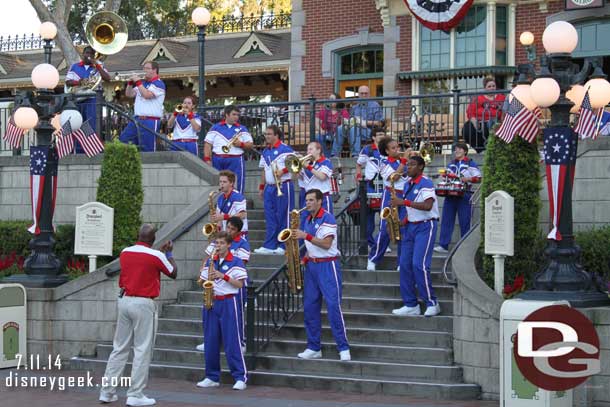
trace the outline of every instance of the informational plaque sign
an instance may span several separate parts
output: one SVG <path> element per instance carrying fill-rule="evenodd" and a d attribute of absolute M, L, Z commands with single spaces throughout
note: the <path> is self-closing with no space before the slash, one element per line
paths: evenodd
<path fill-rule="evenodd" d="M 90 202 L 76 208 L 76 219 L 75 242 L 74 253 L 79 255 L 102 256 L 112 255 L 113 233 L 114 209 L 102 203 L 96 202 Z"/>
<path fill-rule="evenodd" d="M 566 4 L 565 9 L 568 10 L 582 9 L 604 7 L 604 0 L 566 0 Z"/>
<path fill-rule="evenodd" d="M 514 256 L 514 198 L 504 191 L 493 191 L 485 200 L 485 253 L 491 255 Z"/>

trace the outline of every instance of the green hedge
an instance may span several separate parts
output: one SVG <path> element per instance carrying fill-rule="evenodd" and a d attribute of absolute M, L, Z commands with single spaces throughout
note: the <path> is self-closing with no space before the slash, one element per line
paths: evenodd
<path fill-rule="evenodd" d="M 488 142 L 484 160 L 481 202 L 482 211 L 481 220 L 481 242 L 480 253 L 483 253 L 485 235 L 484 230 L 484 199 L 492 192 L 498 190 L 504 190 L 514 198 L 514 256 L 505 258 L 505 284 L 512 284 L 516 276 L 523 275 L 527 285 L 541 266 L 541 254 L 544 242 L 538 228 L 541 205 L 539 194 L 541 183 L 539 156 L 536 145 L 528 143 L 520 137 L 516 136 L 512 142 L 508 144 L 497 138 L 493 132 Z M 482 265 L 483 277 L 489 286 L 493 287 L 493 278 L 494 262 L 491 256 L 482 255 L 483 259 Z"/>
<path fill-rule="evenodd" d="M 581 263 L 586 271 L 598 274 L 603 277 L 606 281 L 610 281 L 610 225 L 576 233 L 575 236 L 576 243 L 582 248 L 581 257 Z"/>
<path fill-rule="evenodd" d="M 101 175 L 98 180 L 97 201 L 114 208 L 114 230 L 113 255 L 117 256 L 124 247 L 132 245 L 136 241 L 139 228 L 142 222 L 140 217 L 143 201 L 142 172 L 140 154 L 135 146 L 114 141 L 105 145 L 105 152 L 102 164 Z"/>
<path fill-rule="evenodd" d="M 7 255 L 14 252 L 18 256 L 27 256 L 30 251 L 28 245 L 28 243 L 32 236 L 26 229 L 31 225 L 31 221 L 0 221 L 0 255 L 3 254 Z"/>

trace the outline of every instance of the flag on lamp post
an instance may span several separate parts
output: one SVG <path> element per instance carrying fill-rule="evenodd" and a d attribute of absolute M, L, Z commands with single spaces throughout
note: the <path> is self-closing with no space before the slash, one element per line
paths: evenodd
<path fill-rule="evenodd" d="M 89 158 L 94 156 L 104 151 L 104 146 L 100 139 L 91 126 L 87 120 L 82 124 L 80 129 L 73 132 L 72 135 L 78 140 L 82 147 L 85 153 Z"/>
<path fill-rule="evenodd" d="M 30 169 L 31 199 L 33 223 L 28 229 L 29 232 L 36 235 L 40 234 L 40 220 L 43 203 L 44 190 L 47 177 L 51 177 L 52 198 L 51 203 L 51 219 L 55 207 L 57 187 L 57 165 L 49 165 L 50 159 L 57 163 L 51 155 L 55 152 L 48 146 L 30 146 Z"/>
<path fill-rule="evenodd" d="M 62 127 L 57 133 L 56 138 L 56 145 L 58 157 L 60 159 L 67 155 L 71 154 L 74 148 L 74 144 L 72 132 L 71 124 L 68 119 Z"/>
<path fill-rule="evenodd" d="M 25 134 L 25 130 L 17 127 L 15 123 L 12 115 L 11 115 L 7 124 L 3 138 L 12 148 L 16 149 L 21 147 L 23 135 Z"/>
<path fill-rule="evenodd" d="M 576 126 L 574 132 L 578 134 L 581 139 L 590 138 L 596 139 L 598 132 L 596 120 L 596 115 L 595 115 L 591 104 L 588 89 L 585 93 L 579 112 L 579 118 Z"/>

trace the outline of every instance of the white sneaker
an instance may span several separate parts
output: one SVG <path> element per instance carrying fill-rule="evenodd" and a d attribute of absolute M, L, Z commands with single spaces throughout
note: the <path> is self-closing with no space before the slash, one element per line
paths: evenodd
<path fill-rule="evenodd" d="M 196 386 L 199 387 L 204 388 L 219 387 L 220 384 L 221 383 L 212 381 L 211 379 L 205 378 L 205 379 L 197 383 Z"/>
<path fill-rule="evenodd" d="M 278 248 L 274 250 L 274 254 L 281 255 L 285 255 L 285 249 L 284 249 L 280 247 L 278 247 Z"/>
<path fill-rule="evenodd" d="M 110 403 L 115 402 L 118 400 L 118 396 L 115 394 L 109 395 L 100 393 L 99 400 L 102 403 Z"/>
<path fill-rule="evenodd" d="M 245 390 L 247 387 L 246 383 L 243 381 L 239 380 L 234 384 L 233 389 L 234 390 Z"/>
<path fill-rule="evenodd" d="M 398 265 L 396 269 L 397 272 L 400 272 L 400 265 Z"/>
<path fill-rule="evenodd" d="M 439 245 L 437 245 L 436 247 L 435 245 L 434 251 L 438 253 L 448 253 L 448 250 Z"/>
<path fill-rule="evenodd" d="M 376 269 L 376 264 L 372 261 L 369 259 L 367 262 L 367 271 L 375 271 Z"/>
<path fill-rule="evenodd" d="M 424 314 L 425 317 L 429 317 L 438 315 L 441 311 L 440 304 L 436 303 L 438 304 L 432 306 L 428 306 Z"/>
<path fill-rule="evenodd" d="M 393 315 L 402 316 L 419 316 L 421 313 L 419 304 L 413 307 L 404 306 L 398 309 L 394 309 L 392 312 Z"/>
<path fill-rule="evenodd" d="M 297 356 L 300 358 L 305 359 L 313 359 L 322 358 L 322 352 L 320 351 L 316 351 L 309 349 L 307 349 L 301 353 L 300 352 Z"/>
<path fill-rule="evenodd" d="M 127 406 L 148 406 L 156 404 L 156 403 L 155 399 L 149 398 L 145 396 L 143 396 L 139 398 L 135 397 L 128 397 L 126 403 Z"/>
<path fill-rule="evenodd" d="M 200 344 L 196 346 L 196 350 L 199 351 L 204 352 L 205 350 L 205 346 L 203 342 L 202 344 Z"/>
<path fill-rule="evenodd" d="M 241 348 L 242 353 L 244 353 L 245 355 L 246 351 L 246 345 L 242 345 Z"/>
<path fill-rule="evenodd" d="M 260 248 L 254 250 L 254 253 L 258 254 L 269 255 L 275 254 L 275 250 L 269 249 L 264 247 L 260 247 Z"/>
<path fill-rule="evenodd" d="M 351 356 L 349 348 L 348 350 L 344 350 L 339 352 L 340 360 L 343 361 L 349 361 L 351 360 Z"/>
<path fill-rule="evenodd" d="M 391 253 L 392 251 L 390 247 L 388 247 L 385 252 L 386 253 Z"/>

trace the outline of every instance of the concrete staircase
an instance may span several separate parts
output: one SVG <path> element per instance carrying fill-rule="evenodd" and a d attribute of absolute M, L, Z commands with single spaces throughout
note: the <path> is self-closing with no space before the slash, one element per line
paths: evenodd
<path fill-rule="evenodd" d="M 401 307 L 395 247 L 379 265 L 376 272 L 366 272 L 366 256 L 356 256 L 343 270 L 343 300 L 342 305 L 352 357 L 351 362 L 340 362 L 323 307 L 322 349 L 323 359 L 302 361 L 295 356 L 306 348 L 306 337 L 303 325 L 303 312 L 298 312 L 278 333 L 259 356 L 256 370 L 249 372 L 249 384 L 297 387 L 361 393 L 395 395 L 436 399 L 477 399 L 480 394 L 479 386 L 463 383 L 462 369 L 453 363 L 453 288 L 445 283 L 440 272 L 445 258 L 434 256 L 432 274 L 433 284 L 441 304 L 442 314 L 434 318 L 414 317 L 398 317 L 391 315 L 392 309 Z M 204 355 L 194 349 L 202 340 L 201 311 L 201 292 L 194 283 L 190 290 L 180 292 L 177 303 L 162 306 L 150 375 L 196 382 L 204 377 Z M 285 261 L 285 257 L 253 255 L 247 269 L 258 286 Z M 249 237 L 253 249 L 260 247 L 264 238 L 264 215 L 261 201 L 253 198 L 254 206 L 248 214 L 250 228 Z M 95 357 L 76 357 L 71 361 L 74 368 L 103 371 L 112 348 L 110 343 L 99 343 Z M 223 355 L 223 383 L 232 383 Z"/>

